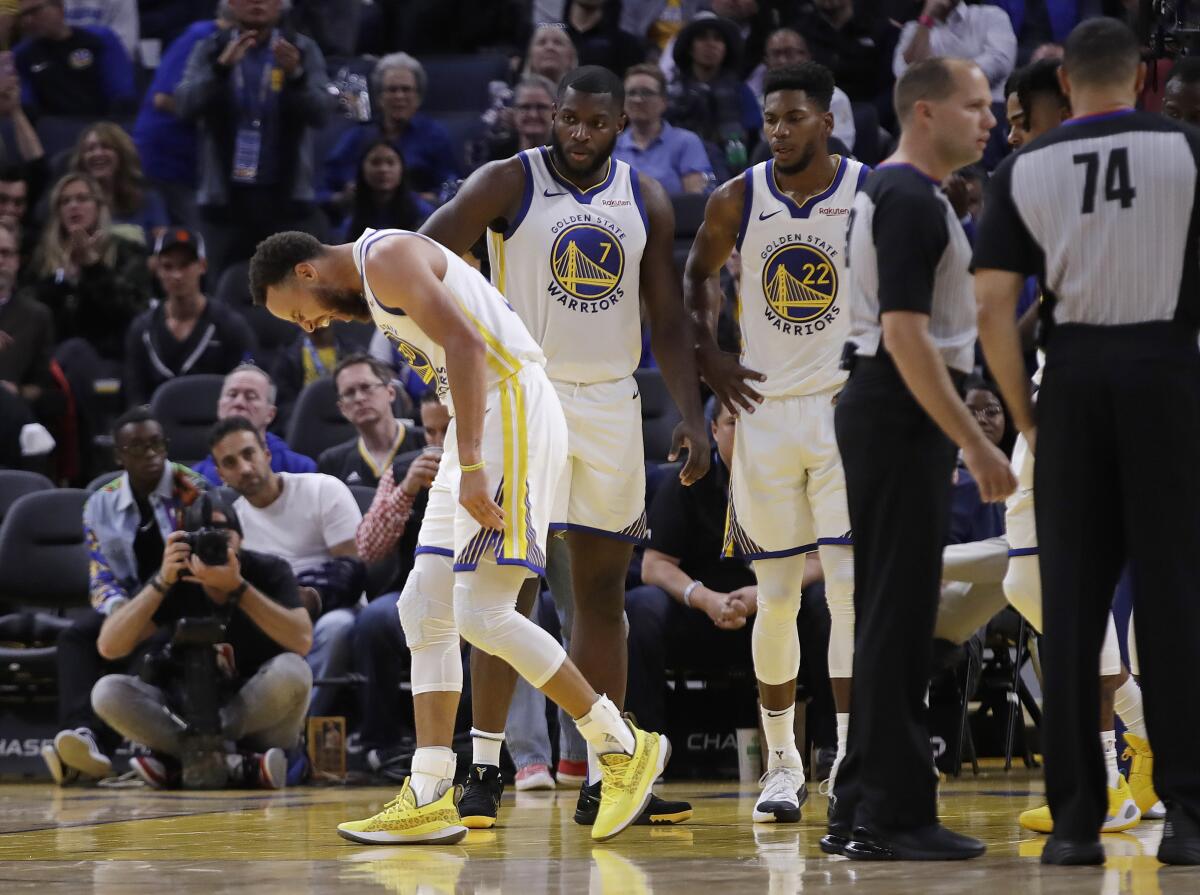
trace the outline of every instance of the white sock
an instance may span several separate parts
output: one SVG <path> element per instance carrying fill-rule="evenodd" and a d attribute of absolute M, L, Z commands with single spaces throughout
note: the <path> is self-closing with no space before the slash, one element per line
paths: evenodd
<path fill-rule="evenodd" d="M 599 755 L 615 752 L 622 752 L 632 755 L 636 744 L 632 731 L 621 715 L 614 703 L 605 696 L 600 696 L 585 716 L 576 720 L 577 728 L 589 745 L 589 760 L 592 749 Z"/>
<path fill-rule="evenodd" d="M 597 783 L 601 780 L 601 774 L 597 752 L 590 743 L 586 743 L 587 759 L 587 785 L 591 786 Z"/>
<path fill-rule="evenodd" d="M 794 703 L 785 710 L 776 711 L 761 707 L 761 714 L 764 733 L 768 748 L 768 770 L 773 770 L 778 767 L 802 768 L 802 760 L 795 743 L 794 721 L 795 707 Z"/>
<path fill-rule="evenodd" d="M 836 712 L 837 746 L 836 756 L 829 777 L 831 786 L 836 780 L 836 775 L 841 763 L 845 757 L 847 745 L 849 720 L 849 712 Z"/>
<path fill-rule="evenodd" d="M 1116 740 L 1116 730 L 1100 731 L 1100 738 L 1104 756 L 1107 778 L 1107 785 L 1110 790 L 1118 787 L 1120 775 L 1117 763 Z"/>
<path fill-rule="evenodd" d="M 486 765 L 498 768 L 501 749 L 505 736 L 504 732 L 494 733 L 483 731 L 472 727 L 471 731 L 472 743 L 472 764 L 477 765 Z"/>
<path fill-rule="evenodd" d="M 456 755 L 453 750 L 447 747 L 418 747 L 414 753 L 411 771 L 411 786 L 419 807 L 437 800 L 452 786 L 456 767 Z"/>
<path fill-rule="evenodd" d="M 1148 735 L 1144 719 L 1142 697 L 1140 686 L 1131 675 L 1114 693 L 1114 709 L 1124 724 L 1128 732 L 1144 740 L 1148 740 Z"/>

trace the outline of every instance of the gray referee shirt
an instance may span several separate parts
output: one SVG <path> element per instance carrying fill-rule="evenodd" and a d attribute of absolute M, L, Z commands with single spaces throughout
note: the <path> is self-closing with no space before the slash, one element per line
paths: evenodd
<path fill-rule="evenodd" d="M 1003 162 L 992 177 L 977 238 L 973 266 L 1039 276 L 1054 323 L 1113 326 L 1172 320 L 1194 327 L 1200 324 L 1200 279 L 1197 186 L 1200 131 L 1158 115 L 1125 110 L 1066 121 Z"/>
<path fill-rule="evenodd" d="M 849 270 L 851 327 L 849 342 L 859 356 L 874 356 L 887 353 L 882 341 L 881 313 L 892 311 L 913 311 L 929 315 L 929 333 L 947 366 L 968 374 L 973 368 L 977 331 L 972 279 L 969 270 L 971 247 L 956 214 L 936 181 L 908 164 L 877 166 L 855 198 L 851 216 L 847 260 Z"/>

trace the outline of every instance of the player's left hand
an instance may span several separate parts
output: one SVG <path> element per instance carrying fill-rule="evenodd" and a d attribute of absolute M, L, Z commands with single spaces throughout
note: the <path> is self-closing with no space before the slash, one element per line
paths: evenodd
<path fill-rule="evenodd" d="M 502 530 L 504 523 L 504 511 L 491 497 L 485 468 L 461 473 L 459 493 L 459 502 L 481 526 L 487 529 Z"/>
<path fill-rule="evenodd" d="M 674 462 L 679 456 L 682 449 L 686 448 L 688 452 L 687 460 L 680 472 L 680 480 L 683 485 L 689 486 L 707 474 L 711 460 L 708 439 L 704 431 L 688 424 L 687 421 L 681 421 L 674 429 L 668 460 Z"/>

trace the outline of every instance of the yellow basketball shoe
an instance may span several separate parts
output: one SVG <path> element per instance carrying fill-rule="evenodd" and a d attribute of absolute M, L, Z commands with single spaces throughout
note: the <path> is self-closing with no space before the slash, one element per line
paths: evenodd
<path fill-rule="evenodd" d="M 365 820 L 342 823 L 337 828 L 339 836 L 356 843 L 376 845 L 432 843 L 451 844 L 458 842 L 467 834 L 467 828 L 462 825 L 456 802 L 461 789 L 452 786 L 438 799 L 424 806 L 418 806 L 410 778 L 406 778 L 400 793 L 377 814 Z"/>
<path fill-rule="evenodd" d="M 1165 809 L 1155 792 L 1152 778 L 1153 768 L 1153 754 L 1148 741 L 1126 732 L 1125 737 L 1126 746 L 1122 758 L 1130 761 L 1129 784 L 1135 801 L 1144 819 L 1162 819 L 1165 815 Z"/>
<path fill-rule="evenodd" d="M 651 798 L 651 789 L 655 780 L 662 772 L 670 757 L 670 743 L 664 735 L 644 732 L 626 719 L 635 739 L 635 748 L 632 756 L 621 753 L 605 753 L 598 756 L 602 778 L 600 803 L 591 834 L 593 840 L 602 841 L 613 838 L 637 819 Z"/>
<path fill-rule="evenodd" d="M 1120 776 L 1118 788 L 1108 788 L 1108 812 L 1100 830 L 1101 834 L 1120 832 L 1131 828 L 1139 822 L 1141 814 L 1129 785 L 1124 776 Z M 1036 832 L 1050 834 L 1055 826 L 1048 805 L 1025 811 L 1019 816 L 1019 823 L 1023 828 Z"/>

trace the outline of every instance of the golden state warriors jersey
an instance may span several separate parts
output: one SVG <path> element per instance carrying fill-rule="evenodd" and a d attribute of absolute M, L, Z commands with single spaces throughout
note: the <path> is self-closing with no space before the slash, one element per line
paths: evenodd
<path fill-rule="evenodd" d="M 840 159 L 834 179 L 827 189 L 799 204 L 780 190 L 775 181 L 773 159 L 744 171 L 745 193 L 742 222 L 737 243 L 741 255 L 740 322 L 743 341 L 742 364 L 764 374 L 767 380 L 754 386 L 767 397 L 809 395 L 840 386 L 847 374 L 840 369 L 840 358 L 849 330 L 846 252 L 849 214 L 855 196 L 870 168 L 849 158 Z"/>
<path fill-rule="evenodd" d="M 525 364 L 545 364 L 543 353 L 512 308 L 478 271 L 440 244 L 427 240 L 442 251 L 448 263 L 443 282 L 465 315 L 476 327 L 486 343 L 490 388 L 519 371 Z M 418 236 L 409 231 L 394 229 L 375 230 L 367 229 L 354 244 L 353 257 L 362 278 L 363 293 L 376 326 L 395 343 L 413 370 L 426 384 L 436 388 L 439 398 L 452 410 L 444 349 L 430 338 L 405 313 L 380 305 L 364 272 L 369 251 L 382 240 L 399 235 Z"/>
<path fill-rule="evenodd" d="M 605 179 L 589 190 L 581 190 L 556 171 L 548 148 L 540 147 L 518 154 L 525 171 L 525 188 L 521 208 L 504 233 L 489 232 L 492 281 L 515 308 L 546 355 L 548 376 L 557 381 L 592 383 L 629 377 L 637 367 L 641 352 L 639 279 L 648 226 L 636 172 L 623 162 L 610 158 Z"/>

